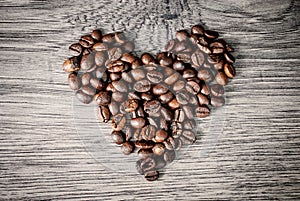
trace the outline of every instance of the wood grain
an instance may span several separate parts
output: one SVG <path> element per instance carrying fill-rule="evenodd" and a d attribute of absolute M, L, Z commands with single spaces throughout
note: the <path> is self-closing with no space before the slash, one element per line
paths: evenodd
<path fill-rule="evenodd" d="M 37 0 L 7 1 L 1 0 L 0 5 L 0 58 L 2 71 L 0 93 L 1 128 L 0 133 L 0 200 L 196 200 L 300 200 L 300 126 L 299 72 L 300 58 L 299 26 L 300 12 L 299 1 L 292 0 L 212 1 L 181 0 L 171 1 L 128 0 L 54 1 Z M 126 162 L 116 161 L 118 149 L 109 144 L 117 152 L 105 157 L 112 157 L 111 161 L 102 160 L 101 156 L 95 156 L 102 149 L 96 150 L 86 146 L 98 142 L 85 140 L 94 139 L 96 119 L 78 115 L 72 93 L 66 83 L 66 74 L 62 72 L 61 65 L 64 59 L 68 57 L 67 46 L 96 27 L 109 31 L 124 31 L 135 39 L 138 54 L 144 51 L 157 52 L 162 49 L 167 40 L 173 37 L 176 30 L 187 28 L 199 22 L 203 23 L 210 29 L 219 31 L 223 37 L 236 48 L 237 77 L 226 86 L 226 105 L 222 109 L 213 111 L 212 117 L 200 123 L 201 136 L 196 144 L 188 148 L 177 162 L 163 171 L 163 175 L 159 181 L 151 183 L 147 182 L 133 171 L 125 171 L 117 168 Z M 82 139 L 82 127 L 86 128 L 85 139 Z M 104 136 L 105 129 L 98 133 Z"/>

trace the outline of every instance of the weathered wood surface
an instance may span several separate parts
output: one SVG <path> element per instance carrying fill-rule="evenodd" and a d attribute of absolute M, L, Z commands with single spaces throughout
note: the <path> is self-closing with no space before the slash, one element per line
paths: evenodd
<path fill-rule="evenodd" d="M 300 200 L 300 136 L 299 71 L 300 59 L 299 24 L 300 14 L 299 1 L 289 0 L 262 0 L 248 1 L 244 0 L 214 1 L 179 0 L 171 1 L 128 0 L 76 1 L 0 1 L 0 41 L 1 81 L 0 96 L 1 127 L 0 134 L 0 200 L 60 200 L 64 199 L 79 200 L 257 200 Z M 114 153 L 106 161 L 101 161 L 101 149 L 93 153 L 82 138 L 80 129 L 86 128 L 88 132 L 84 137 L 93 137 L 96 119 L 78 115 L 74 109 L 73 96 L 66 83 L 66 74 L 61 71 L 61 64 L 68 55 L 67 47 L 80 36 L 96 27 L 109 31 L 123 30 L 136 39 L 137 50 L 156 52 L 162 49 L 167 40 L 174 36 L 175 30 L 186 28 L 201 21 L 211 29 L 219 31 L 224 38 L 236 48 L 237 77 L 226 87 L 226 106 L 219 110 L 215 110 L 211 117 L 201 124 L 202 138 L 185 152 L 183 157 L 164 171 L 160 181 L 149 183 L 132 170 L 127 173 L 117 167 L 123 163 Z M 112 145 L 108 144 L 116 152 L 120 151 Z M 114 165 L 111 161 L 117 161 Z"/>

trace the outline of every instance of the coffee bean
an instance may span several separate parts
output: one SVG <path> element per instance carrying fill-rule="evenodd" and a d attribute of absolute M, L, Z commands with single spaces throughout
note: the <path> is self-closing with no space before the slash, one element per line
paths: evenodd
<path fill-rule="evenodd" d="M 122 77 L 121 78 L 121 73 L 111 73 L 109 74 L 111 81 L 117 81 L 121 79 Z"/>
<path fill-rule="evenodd" d="M 151 125 L 147 125 L 143 127 L 141 131 L 141 135 L 143 139 L 149 141 L 147 140 L 152 140 L 155 136 L 156 129 L 155 126 Z"/>
<path fill-rule="evenodd" d="M 180 90 L 182 91 L 178 91 L 176 94 L 176 98 L 179 104 L 185 105 L 188 104 L 189 100 L 189 96 L 188 92 L 184 91 L 186 90 Z"/>
<path fill-rule="evenodd" d="M 140 128 L 144 127 L 146 123 L 145 119 L 141 117 L 136 117 L 138 118 L 132 118 L 130 122 L 132 127 L 136 128 Z"/>
<path fill-rule="evenodd" d="M 197 46 L 199 49 L 200 50 L 205 53 L 210 55 L 211 53 L 211 51 L 209 47 L 205 45 L 199 44 L 197 44 Z"/>
<path fill-rule="evenodd" d="M 134 90 L 138 92 L 148 92 L 151 88 L 151 83 L 147 80 L 141 80 L 137 82 L 134 84 Z"/>
<path fill-rule="evenodd" d="M 148 80 L 153 83 L 160 83 L 163 79 L 164 78 L 162 73 L 158 72 L 160 71 L 156 71 L 152 70 L 154 71 L 147 72 L 146 77 L 147 75 Z"/>
<path fill-rule="evenodd" d="M 112 129 L 115 131 L 120 131 L 124 128 L 126 121 L 126 117 L 122 114 L 116 114 L 118 115 L 114 115 L 112 119 L 111 126 L 112 124 Z"/>
<path fill-rule="evenodd" d="M 117 73 L 122 72 L 126 70 L 127 70 L 127 66 L 121 61 L 117 60 L 117 61 L 110 63 L 107 65 L 107 71 L 111 73 Z"/>
<path fill-rule="evenodd" d="M 139 92 L 129 92 L 128 95 L 128 99 L 141 100 L 140 96 L 141 95 L 137 93 Z"/>
<path fill-rule="evenodd" d="M 107 51 L 108 49 L 108 45 L 105 43 L 97 43 L 93 45 L 92 49 L 95 51 Z"/>
<path fill-rule="evenodd" d="M 207 47 L 209 45 L 209 41 L 208 41 L 207 37 L 203 36 L 199 36 L 201 37 L 198 37 L 198 41 L 199 45 Z"/>
<path fill-rule="evenodd" d="M 142 62 L 146 65 L 152 64 L 155 63 L 155 59 L 154 58 L 151 54 L 147 53 L 143 53 L 141 57 Z"/>
<path fill-rule="evenodd" d="M 185 119 L 185 115 L 183 110 L 181 109 L 176 109 L 174 113 L 174 121 L 182 123 L 180 122 L 183 122 Z"/>
<path fill-rule="evenodd" d="M 182 76 L 183 78 L 187 79 L 191 78 L 196 77 L 196 74 L 195 70 L 191 69 L 186 69 L 188 70 L 184 70 Z"/>
<path fill-rule="evenodd" d="M 76 73 L 70 73 L 68 77 L 68 79 L 69 87 L 73 90 L 77 90 L 79 89 L 81 84 L 79 79 L 78 78 Z"/>
<path fill-rule="evenodd" d="M 209 86 L 204 83 L 202 83 L 201 86 L 201 91 L 200 92 L 205 95 L 210 95 L 210 88 L 208 87 Z"/>
<path fill-rule="evenodd" d="M 156 95 L 160 95 L 164 94 L 168 92 L 168 88 L 165 84 L 161 83 L 163 84 L 156 84 L 152 89 L 153 94 Z"/>
<path fill-rule="evenodd" d="M 177 81 L 179 77 L 179 74 L 176 72 L 166 78 L 164 81 L 167 85 L 171 85 Z"/>
<path fill-rule="evenodd" d="M 121 78 L 128 83 L 132 83 L 133 82 L 133 78 L 130 73 L 126 72 L 122 72 L 121 74 Z"/>
<path fill-rule="evenodd" d="M 132 64 L 137 58 L 132 54 L 130 53 L 124 53 L 121 58 L 122 61 L 127 62 Z"/>
<path fill-rule="evenodd" d="M 173 64 L 173 69 L 177 71 L 183 71 L 185 68 L 184 62 L 182 61 L 175 61 Z"/>
<path fill-rule="evenodd" d="M 81 88 L 82 92 L 90 96 L 94 96 L 96 93 L 96 89 L 93 88 L 88 86 L 82 86 Z"/>
<path fill-rule="evenodd" d="M 122 32 L 116 32 L 115 34 L 115 38 L 116 42 L 120 44 L 124 44 L 126 42 L 126 38 L 124 33 Z"/>
<path fill-rule="evenodd" d="M 194 133 L 195 132 L 193 132 L 189 130 L 185 130 L 185 132 L 184 130 L 180 138 L 180 139 L 184 144 L 188 144 L 188 145 L 192 144 L 196 141 L 196 137 Z"/>
<path fill-rule="evenodd" d="M 212 73 L 209 69 L 203 68 L 202 69 L 198 71 L 198 73 L 197 77 L 201 80 L 205 81 L 206 82 L 211 82 L 213 79 L 213 75 Z"/>
<path fill-rule="evenodd" d="M 210 39 L 214 39 L 218 38 L 219 34 L 218 32 L 210 30 L 205 30 L 204 33 L 206 37 Z"/>
<path fill-rule="evenodd" d="M 218 62 L 219 63 L 214 64 L 214 69 L 217 70 L 222 70 L 224 65 L 224 61 L 222 60 Z"/>
<path fill-rule="evenodd" d="M 204 54 L 200 51 L 198 51 L 194 52 L 191 56 L 191 59 L 192 63 L 197 69 L 199 68 L 204 64 L 205 60 Z"/>
<path fill-rule="evenodd" d="M 167 121 L 165 121 L 167 120 L 163 118 L 159 118 L 159 128 L 166 130 L 168 130 L 169 125 Z"/>
<path fill-rule="evenodd" d="M 235 62 L 235 58 L 228 52 L 223 54 L 225 55 L 224 56 L 228 63 L 232 63 L 231 64 Z"/>
<path fill-rule="evenodd" d="M 190 120 L 185 121 L 183 124 L 184 129 L 191 130 L 193 130 L 196 126 L 196 121 L 194 119 L 190 119 Z"/>
<path fill-rule="evenodd" d="M 95 77 L 99 79 L 102 79 L 105 83 L 108 79 L 108 75 L 107 74 L 106 67 L 102 67 L 104 66 L 100 67 L 97 67 L 95 70 Z"/>
<path fill-rule="evenodd" d="M 123 153 L 123 154 L 128 155 L 133 152 L 134 148 L 133 144 L 132 143 L 127 141 L 128 142 L 125 142 L 123 143 L 121 148 Z"/>
<path fill-rule="evenodd" d="M 174 150 L 166 150 L 164 154 L 164 161 L 165 159 L 166 163 L 170 163 L 175 160 L 176 156 L 176 154 Z"/>
<path fill-rule="evenodd" d="M 153 96 L 151 93 L 147 92 L 148 93 L 145 92 L 141 94 L 141 99 L 147 101 L 149 101 L 155 98 Z"/>
<path fill-rule="evenodd" d="M 98 66 L 103 66 L 104 65 L 106 60 L 106 56 L 104 52 L 96 52 L 95 55 L 95 64 Z"/>
<path fill-rule="evenodd" d="M 138 154 L 138 157 L 143 158 L 147 158 L 152 156 L 153 154 L 153 153 L 152 149 L 140 149 L 137 154 Z"/>
<path fill-rule="evenodd" d="M 158 179 L 159 177 L 159 172 L 157 171 L 148 171 L 150 172 L 146 172 L 144 176 L 147 181 L 154 181 Z"/>
<path fill-rule="evenodd" d="M 181 61 L 185 63 L 190 63 L 191 61 L 191 57 L 190 53 L 189 53 L 181 52 L 183 53 L 179 53 L 177 54 L 177 58 L 180 62 Z"/>
<path fill-rule="evenodd" d="M 180 106 L 180 105 L 176 98 L 174 98 L 174 99 L 169 102 L 168 101 L 168 106 L 173 110 L 179 108 Z"/>
<path fill-rule="evenodd" d="M 108 92 L 104 92 L 102 91 L 100 92 L 94 96 L 94 101 L 99 105 L 106 105 L 110 103 L 111 99 L 111 97 Z"/>
<path fill-rule="evenodd" d="M 155 144 L 153 141 L 149 140 L 150 141 L 142 140 L 138 140 L 140 141 L 135 141 L 135 145 L 137 148 L 144 149 L 152 149 Z"/>
<path fill-rule="evenodd" d="M 185 82 L 182 80 L 178 80 L 178 82 L 177 80 L 173 86 L 173 90 L 176 91 L 182 90 L 185 86 Z"/>
<path fill-rule="evenodd" d="M 165 49 L 167 52 L 171 52 L 174 48 L 176 44 L 176 42 L 173 38 L 171 41 L 170 39 L 165 47 Z"/>
<path fill-rule="evenodd" d="M 184 112 L 186 117 L 189 119 L 193 119 L 194 115 L 192 114 L 194 113 L 192 107 L 188 105 L 184 105 L 182 108 Z"/>
<path fill-rule="evenodd" d="M 139 81 L 145 78 L 146 76 L 145 71 L 142 69 L 132 69 L 130 73 L 134 80 Z"/>
<path fill-rule="evenodd" d="M 81 45 L 86 48 L 88 48 L 92 47 L 92 46 L 94 43 L 94 41 L 92 37 L 88 35 L 84 36 L 83 35 L 79 41 L 80 45 Z"/>
<path fill-rule="evenodd" d="M 169 92 L 166 93 L 159 96 L 158 98 L 161 102 L 163 104 L 169 103 L 174 97 L 173 93 L 169 91 Z"/>
<path fill-rule="evenodd" d="M 138 103 L 137 100 L 130 99 L 130 100 L 125 101 L 124 104 L 125 102 L 124 108 L 125 106 L 125 111 L 130 113 L 135 111 L 135 109 L 136 111 L 138 107 Z"/>
<path fill-rule="evenodd" d="M 82 46 L 78 43 L 74 43 L 76 44 L 72 44 L 69 48 L 69 51 L 72 56 L 77 56 L 82 55 L 80 54 L 84 51 L 83 50 Z"/>
<path fill-rule="evenodd" d="M 151 101 L 147 101 L 144 105 L 144 111 L 147 113 L 151 116 L 155 115 L 155 114 L 159 113 L 159 112 L 161 108 L 161 103 L 157 100 L 153 100 Z"/>
<path fill-rule="evenodd" d="M 173 116 L 172 112 L 166 108 L 165 107 L 161 107 L 161 114 L 164 119 L 168 121 L 171 121 Z"/>
<path fill-rule="evenodd" d="M 159 64 L 164 67 L 167 67 L 172 65 L 173 63 L 173 61 L 171 57 L 164 55 L 161 59 L 157 59 L 159 60 Z"/>
<path fill-rule="evenodd" d="M 122 49 L 118 47 L 114 47 L 108 50 L 108 56 L 111 61 L 115 61 L 121 58 L 122 54 Z"/>
<path fill-rule="evenodd" d="M 128 87 L 126 83 L 122 80 L 117 80 L 119 81 L 113 81 L 112 84 L 115 89 L 120 92 L 128 92 Z"/>
<path fill-rule="evenodd" d="M 166 140 L 168 136 L 168 133 L 164 130 L 158 130 L 155 134 L 155 141 L 158 142 L 162 142 Z"/>
<path fill-rule="evenodd" d="M 113 142 L 119 145 L 125 142 L 125 137 L 123 132 L 121 131 L 113 131 L 111 135 L 112 139 Z"/>
<path fill-rule="evenodd" d="M 224 105 L 225 103 L 225 101 L 223 97 L 213 97 L 215 96 L 211 97 L 211 105 L 215 107 L 220 107 Z"/>
<path fill-rule="evenodd" d="M 183 41 L 187 39 L 189 34 L 188 33 L 186 30 L 181 30 L 176 32 L 176 37 L 178 41 Z"/>
<path fill-rule="evenodd" d="M 105 43 L 110 44 L 114 42 L 115 42 L 115 34 L 113 33 L 108 33 L 110 34 L 106 34 L 102 36 L 102 41 Z"/>
<path fill-rule="evenodd" d="M 91 36 L 94 40 L 99 41 L 102 39 L 102 34 L 101 30 L 97 29 L 95 31 L 94 29 L 91 33 Z"/>
<path fill-rule="evenodd" d="M 215 79 L 216 83 L 217 83 L 223 86 L 227 84 L 227 75 L 226 77 L 225 73 L 221 72 L 218 72 L 215 77 Z"/>
<path fill-rule="evenodd" d="M 72 57 L 68 59 L 63 63 L 63 69 L 64 71 L 69 73 L 74 72 L 80 70 L 79 62 L 77 57 Z"/>
<path fill-rule="evenodd" d="M 97 109 L 97 116 L 99 121 L 101 122 L 105 122 L 105 123 L 109 121 L 110 117 L 110 112 L 108 108 L 104 106 L 99 106 Z"/>
<path fill-rule="evenodd" d="M 88 104 L 93 100 L 92 97 L 86 94 L 80 90 L 78 90 L 75 94 L 75 95 L 79 101 L 80 101 L 85 104 Z"/>
<path fill-rule="evenodd" d="M 135 46 L 133 42 L 129 41 L 126 42 L 122 45 L 124 53 L 125 52 L 126 53 L 130 53 L 134 50 Z"/>
<path fill-rule="evenodd" d="M 228 78 L 232 78 L 230 79 L 234 78 L 234 77 L 236 73 L 234 66 L 231 64 L 226 63 L 224 66 L 224 72 Z"/>
<path fill-rule="evenodd" d="M 153 153 L 158 156 L 160 156 L 164 153 L 165 149 L 165 146 L 161 143 L 156 143 L 154 147 L 152 149 Z"/>
<path fill-rule="evenodd" d="M 201 88 L 199 84 L 195 81 L 189 81 L 187 82 L 187 86 L 191 87 L 190 88 L 186 87 L 187 91 L 192 94 L 196 94 L 200 92 Z"/>
<path fill-rule="evenodd" d="M 223 96 L 225 92 L 224 89 L 224 87 L 223 86 L 218 84 L 215 84 L 210 87 L 211 93 L 213 96 Z"/>
<path fill-rule="evenodd" d="M 203 35 L 204 33 L 204 28 L 200 25 L 194 25 L 191 30 L 192 33 L 195 34 Z"/>
<path fill-rule="evenodd" d="M 181 139 L 180 138 L 176 138 L 174 139 L 175 143 L 175 150 L 180 150 L 183 145 L 183 143 Z"/>
<path fill-rule="evenodd" d="M 90 84 L 91 74 L 92 73 L 83 73 L 81 77 L 81 81 L 82 85 L 84 85 L 85 86 Z"/>
<path fill-rule="evenodd" d="M 125 101 L 126 97 L 126 95 L 127 94 L 123 93 L 116 91 L 117 92 L 113 92 L 111 97 L 114 101 L 118 102 L 122 102 Z"/>
<path fill-rule="evenodd" d="M 90 55 L 86 55 L 82 56 L 80 64 L 81 68 L 82 71 L 86 72 L 90 70 L 94 67 L 95 63 L 95 61 L 94 54 L 88 54 Z"/>
<path fill-rule="evenodd" d="M 113 101 L 112 102 L 108 104 L 108 107 L 112 115 L 115 115 L 119 113 L 119 104 L 117 102 Z"/>
<path fill-rule="evenodd" d="M 197 97 L 198 99 L 199 105 L 208 105 L 209 104 L 209 100 L 207 96 L 203 94 L 199 93 L 198 95 L 197 93 Z"/>
<path fill-rule="evenodd" d="M 205 105 L 203 105 L 196 108 L 196 116 L 200 118 L 204 118 L 208 116 L 209 116 L 210 112 L 209 108 Z"/>
<path fill-rule="evenodd" d="M 147 172 L 155 168 L 156 164 L 155 160 L 153 158 L 149 157 L 148 158 L 144 158 L 140 159 L 136 162 L 136 167 L 137 171 L 141 174 L 144 174 L 144 172 Z"/>

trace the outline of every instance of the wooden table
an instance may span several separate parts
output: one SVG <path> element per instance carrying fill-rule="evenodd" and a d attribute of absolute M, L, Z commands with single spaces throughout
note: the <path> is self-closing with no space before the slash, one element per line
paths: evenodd
<path fill-rule="evenodd" d="M 300 12 L 299 1 L 289 0 L 260 0 L 248 1 L 244 0 L 212 1 L 181 0 L 173 1 L 124 0 L 80 1 L 1 1 L 0 33 L 1 39 L 0 57 L 2 73 L 0 95 L 1 128 L 0 141 L 0 200 L 170 200 L 300 200 L 300 126 L 299 73 L 300 57 L 299 26 Z M 201 21 L 210 29 L 219 31 L 222 37 L 235 47 L 237 75 L 226 87 L 226 107 L 214 110 L 212 116 L 200 124 L 201 134 L 196 144 L 188 148 L 174 164 L 163 170 L 161 179 L 155 182 L 147 182 L 134 171 L 126 171 L 125 162 L 112 152 L 111 160 L 103 161 L 101 154 L 102 148 L 93 154 L 83 138 L 93 137 L 97 124 L 94 116 L 88 118 L 77 114 L 73 93 L 67 86 L 66 75 L 61 68 L 61 64 L 68 55 L 67 46 L 96 27 L 109 31 L 124 31 L 135 39 L 137 52 L 148 51 L 154 53 L 162 50 L 166 41 L 174 36 L 176 30 L 188 28 Z M 118 148 L 108 142 L 107 146 L 119 153 Z M 82 137 L 82 128 L 86 128 L 87 133 Z M 111 161 L 117 161 L 114 165 Z"/>

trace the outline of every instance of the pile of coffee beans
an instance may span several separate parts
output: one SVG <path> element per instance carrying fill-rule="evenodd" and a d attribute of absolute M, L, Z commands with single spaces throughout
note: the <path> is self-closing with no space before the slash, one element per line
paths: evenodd
<path fill-rule="evenodd" d="M 71 89 L 75 91 L 76 97 L 83 103 L 87 104 L 93 101 L 97 104 L 97 115 L 100 122 L 110 122 L 112 127 L 111 137 L 113 142 L 121 147 L 121 151 L 126 155 L 136 151 L 140 159 L 136 163 L 137 171 L 149 181 L 157 180 L 159 176 L 158 170 L 170 163 L 176 158 L 175 150 L 179 150 L 184 144 L 193 144 L 196 140 L 195 132 L 197 124 L 195 119 L 207 117 L 210 113 L 211 107 L 219 107 L 224 105 L 224 85 L 235 76 L 234 58 L 231 54 L 234 49 L 222 39 L 218 38 L 219 34 L 214 31 L 206 30 L 200 25 L 194 25 L 190 32 L 183 30 L 176 32 L 176 38 L 169 41 L 165 48 L 165 52 L 161 52 L 154 56 L 148 53 L 144 53 L 139 57 L 134 54 L 134 43 L 127 40 L 124 34 L 120 32 L 103 35 L 100 30 L 94 30 L 88 35 L 82 36 L 78 43 L 72 44 L 69 48 L 72 57 L 66 60 L 63 65 L 63 70 L 69 73 L 68 81 Z"/>

